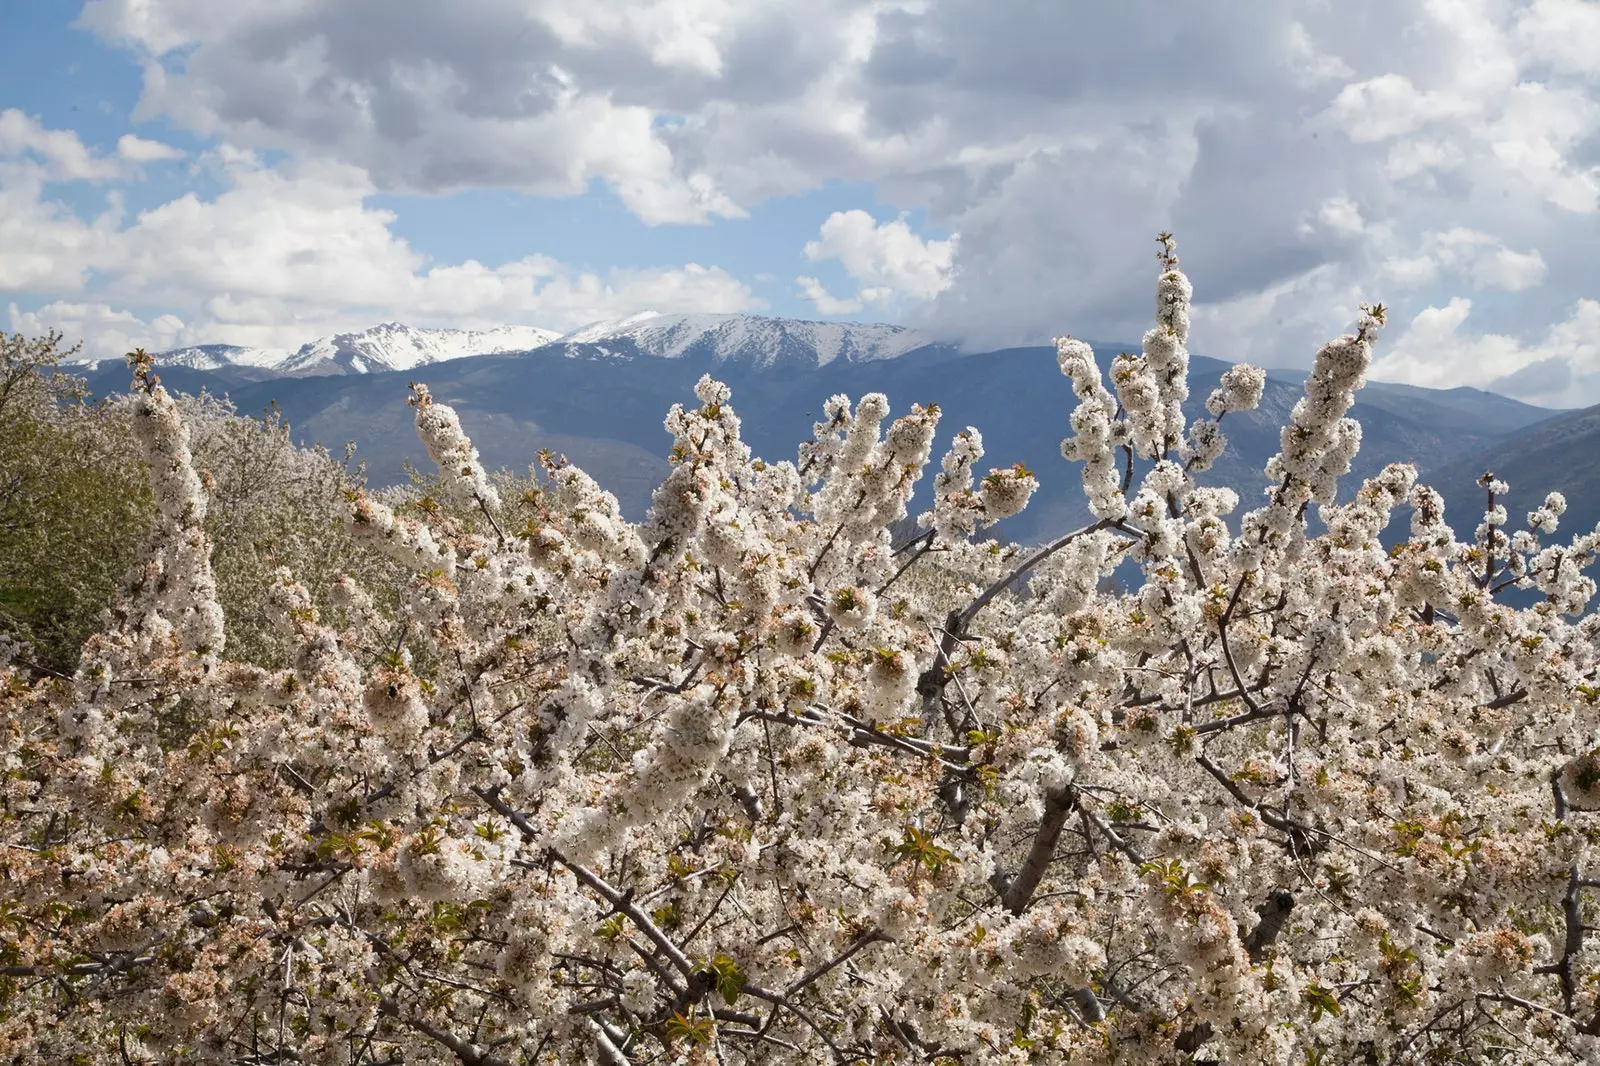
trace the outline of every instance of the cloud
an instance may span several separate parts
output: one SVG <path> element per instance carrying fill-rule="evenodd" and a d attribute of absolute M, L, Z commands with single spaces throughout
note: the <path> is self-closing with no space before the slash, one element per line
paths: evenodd
<path fill-rule="evenodd" d="M 1302 222 L 1300 232 L 1306 236 L 1316 236 L 1320 233 L 1337 238 L 1361 237 L 1369 228 L 1361 212 L 1360 206 L 1342 195 L 1325 200 L 1311 216 Z"/>
<path fill-rule="evenodd" d="M 854 313 L 869 303 L 885 311 L 897 303 L 912 303 L 930 300 L 949 287 L 955 240 L 922 239 L 912 231 L 905 215 L 880 225 L 864 210 L 833 212 L 821 226 L 819 239 L 806 243 L 802 253 L 811 262 L 838 261 L 858 289 L 854 297 L 835 300 L 813 276 L 797 278 L 803 293 L 822 314 Z"/>
<path fill-rule="evenodd" d="M 1447 231 L 1424 234 L 1418 254 L 1393 256 L 1383 262 L 1382 275 L 1411 290 L 1433 283 L 1446 273 L 1469 281 L 1474 288 L 1520 292 L 1542 284 L 1549 271 L 1540 251 L 1517 252 L 1506 247 L 1492 235 L 1457 226 Z"/>
<path fill-rule="evenodd" d="M 860 298 L 837 298 L 829 294 L 825 286 L 815 277 L 801 275 L 796 280 L 802 295 L 813 303 L 818 313 L 824 315 L 843 315 L 859 313 L 865 306 Z"/>
<path fill-rule="evenodd" d="M 1478 108 L 1473 100 L 1454 93 L 1420 91 L 1405 75 L 1390 73 L 1347 85 L 1339 92 L 1326 112 L 1327 117 L 1340 126 L 1353 143 L 1362 144 L 1389 140 L 1410 134 L 1434 122 L 1467 118 L 1477 113 Z"/>
<path fill-rule="evenodd" d="M 1508 249 L 1492 236 L 1472 230 L 1458 227 L 1442 233 L 1429 235 L 1436 256 L 1445 267 L 1457 269 L 1468 277 L 1478 288 L 1494 288 L 1517 293 L 1541 284 L 1545 279 L 1547 267 L 1537 249 L 1524 253 Z"/>
<path fill-rule="evenodd" d="M 1247 26 L 1239 4 L 1208 7 L 1212 25 L 1190 25 L 1179 12 L 1159 36 L 1118 35 L 1113 13 L 1063 14 L 1073 31 L 1046 32 L 1042 12 L 1001 28 L 945 2 L 899 22 L 900 49 L 948 72 L 896 95 L 896 120 L 904 130 L 942 130 L 969 114 L 961 131 L 974 149 L 1011 133 L 1028 146 L 1010 161 L 990 147 L 991 165 L 929 167 L 924 178 L 881 182 L 926 198 L 930 221 L 961 233 L 950 286 L 931 306 L 932 322 L 976 346 L 1041 342 L 1060 332 L 1129 342 L 1150 324 L 1154 268 L 1148 242 L 1158 230 L 1173 230 L 1196 289 L 1196 350 L 1281 365 L 1305 365 L 1322 341 L 1350 327 L 1359 301 L 1383 299 L 1401 319 L 1481 289 L 1539 295 L 1520 304 L 1486 305 L 1461 332 L 1534 336 L 1577 300 L 1595 296 L 1585 247 L 1594 213 L 1600 122 L 1592 88 L 1517 40 L 1512 9 L 1490 4 L 1291 4 Z M 1032 40 L 1061 42 L 1060 54 L 1037 68 L 1026 63 Z"/>
<path fill-rule="evenodd" d="M 141 163 L 181 159 L 185 157 L 185 153 L 181 150 L 158 141 L 144 139 L 132 134 L 123 134 L 117 142 L 117 152 L 120 157 L 134 163 Z"/>
<path fill-rule="evenodd" d="M 1040 341 L 1062 332 L 1132 341 L 1151 322 L 1155 232 L 1172 229 L 1196 287 L 1196 350 L 1302 366 L 1323 340 L 1350 325 L 1358 299 L 1386 299 L 1399 322 L 1476 297 L 1458 340 L 1536 337 L 1592 298 L 1592 224 L 1600 208 L 1600 8 L 1586 0 L 1292 0 L 1276 5 L 1129 0 L 1103 5 L 1024 3 L 999 8 L 988 0 L 618 0 L 474 0 L 400 7 L 377 0 L 299 0 L 275 5 L 217 4 L 210 0 L 89 0 L 81 23 L 133 52 L 146 71 L 138 111 L 241 149 L 285 151 L 303 170 L 347 168 L 372 190 L 441 193 L 486 186 L 565 196 L 602 182 L 648 224 L 716 222 L 770 200 L 842 182 L 871 184 L 871 196 L 961 237 L 945 268 L 911 276 L 942 280 L 930 298 L 882 261 L 837 296 L 808 274 L 796 283 L 817 308 L 896 309 L 972 346 Z M 353 260 L 347 290 L 424 265 L 367 267 Z M 1485 300 L 1484 290 L 1518 294 L 1517 302 Z M 39 260 L 29 276 L 66 275 Z"/>
<path fill-rule="evenodd" d="M 1303 88 L 1311 88 L 1330 81 L 1337 81 L 1351 77 L 1354 71 L 1341 57 L 1320 50 L 1304 25 L 1298 22 L 1292 22 L 1285 28 L 1284 51 L 1288 57 L 1298 85 Z"/>
<path fill-rule="evenodd" d="M 85 145 L 75 131 L 63 129 L 45 129 L 39 119 L 14 108 L 0 110 L 0 159 L 31 166 L 38 179 L 56 182 L 84 181 L 100 183 L 131 177 L 130 165 L 183 158 L 186 153 L 162 142 L 141 138 L 131 133 L 123 134 L 116 143 L 116 157 L 101 156 Z"/>
<path fill-rule="evenodd" d="M 32 117 L 15 108 L 0 110 L 0 158 L 34 158 L 42 164 L 43 174 L 52 180 L 79 180 L 102 181 L 117 177 L 120 172 L 116 161 L 95 156 L 83 143 L 75 132 L 68 130 L 45 130 L 36 117 Z"/>
<path fill-rule="evenodd" d="M 83 355 L 112 358 L 140 347 L 155 351 L 177 346 L 184 334 L 184 322 L 173 314 L 158 315 L 148 322 L 128 311 L 115 309 L 105 303 L 80 303 L 68 301 L 53 301 L 33 311 L 21 312 L 15 302 L 9 304 L 9 331 L 34 337 L 55 329 L 63 334 L 68 345 L 83 343 Z"/>
<path fill-rule="evenodd" d="M 0 292 L 42 292 L 51 294 L 76 292 L 86 286 L 92 266 L 109 255 L 115 244 L 122 214 L 122 200 L 115 191 L 106 197 L 105 208 L 94 220 L 86 221 L 60 203 L 43 198 L 49 167 L 32 163 L 0 165 Z"/>
<path fill-rule="evenodd" d="M 1600 54 L 1600 7 L 1588 0 L 1534 0 L 1516 16 L 1513 37 L 1526 51 L 1560 72 L 1578 75 L 1591 81 L 1600 80 L 1600 73 L 1595 64 L 1595 57 Z"/>
<path fill-rule="evenodd" d="M 53 296 L 41 309 L 13 314 L 13 329 L 59 328 L 84 341 L 90 354 L 111 357 L 140 345 L 156 350 L 175 345 L 222 342 L 264 347 L 294 347 L 314 336 L 397 318 L 418 325 L 483 326 L 518 323 L 563 329 L 646 310 L 743 311 L 763 306 L 746 285 L 720 268 L 692 263 L 647 269 L 584 271 L 540 255 L 491 266 L 473 260 L 452 264 L 433 264 L 392 231 L 394 213 L 366 206 L 373 187 L 360 169 L 333 163 L 291 163 L 271 168 L 249 153 L 223 150 L 202 159 L 224 187 L 210 200 L 190 192 L 125 219 L 115 192 L 102 216 L 89 223 L 47 198 L 43 181 L 33 172 L 0 173 L 0 289 Z"/>
<path fill-rule="evenodd" d="M 1539 340 L 1529 343 L 1507 334 L 1487 332 L 1474 335 L 1461 331 L 1472 311 L 1472 300 L 1457 297 L 1444 306 L 1430 306 L 1417 313 L 1398 337 L 1381 345 L 1382 353 L 1374 362 L 1370 376 L 1382 380 L 1399 381 L 1431 387 L 1473 386 L 1503 392 L 1527 401 L 1548 406 L 1584 406 L 1600 402 L 1600 300 L 1579 299 L 1564 319 L 1549 326 Z"/>
<path fill-rule="evenodd" d="M 745 20 L 738 5 L 715 2 L 667 3 L 620 9 L 608 4 L 554 2 L 534 11 L 502 0 L 469 0 L 459 5 L 411 5 L 402 16 L 372 0 L 278 4 L 224 12 L 193 0 L 90 0 L 79 23 L 134 50 L 144 61 L 144 85 L 136 116 L 166 115 L 191 129 L 251 147 L 278 149 L 361 167 L 383 191 L 436 193 L 471 187 L 507 187 L 541 195 L 571 195 L 597 180 L 607 182 L 646 223 L 697 222 L 745 214 L 708 174 L 676 161 L 656 118 L 673 111 L 644 101 L 680 82 L 686 91 L 723 69 L 717 36 Z"/>

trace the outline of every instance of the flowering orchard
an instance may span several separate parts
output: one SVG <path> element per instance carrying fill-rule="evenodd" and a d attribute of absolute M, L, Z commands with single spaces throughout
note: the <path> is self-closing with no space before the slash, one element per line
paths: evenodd
<path fill-rule="evenodd" d="M 582 472 L 548 455 L 517 522 L 450 409 L 414 386 L 416 425 L 455 500 L 425 524 L 351 491 L 348 530 L 413 575 L 396 608 L 345 576 L 317 597 L 282 570 L 259 593 L 296 654 L 289 670 L 230 659 L 204 524 L 208 498 L 174 402 L 136 352 L 136 426 L 165 531 L 69 682 L 3 674 L 3 896 L 0 900 L 0 1058 L 17 1063 L 880 1063 L 1578 1063 L 1600 1059 L 1600 749 L 1599 621 L 1584 616 L 1600 534 L 1553 542 L 1564 502 L 1554 495 L 1514 523 L 1496 481 L 1475 538 L 1458 543 L 1434 493 L 1398 464 L 1334 500 L 1361 436 L 1347 417 L 1384 316 L 1380 305 L 1321 349 L 1268 472 L 1275 487 L 1239 517 L 1235 493 L 1196 482 L 1223 449 L 1226 415 L 1256 406 L 1263 373 L 1236 366 L 1192 425 L 1185 420 L 1190 289 L 1164 234 L 1154 328 L 1103 377 L 1088 345 L 1056 342 L 1076 402 L 1063 455 L 1080 464 L 1093 523 L 1032 550 L 972 538 L 1027 505 L 1036 476 L 1018 465 L 984 472 L 978 431 L 939 436 L 939 409 L 916 407 L 892 422 L 884 396 L 835 397 L 792 463 L 751 456 L 726 387 L 708 378 L 666 417 L 673 466 L 640 526 Z M 891 543 L 938 440 L 948 441 L 918 535 Z M 1124 595 L 1104 579 L 1128 559 L 1143 583 Z M 1405 505 L 1410 535 L 1379 542 Z"/>

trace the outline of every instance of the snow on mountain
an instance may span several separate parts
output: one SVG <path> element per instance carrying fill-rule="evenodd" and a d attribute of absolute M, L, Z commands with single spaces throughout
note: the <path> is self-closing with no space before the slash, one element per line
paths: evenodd
<path fill-rule="evenodd" d="M 527 326 L 504 326 L 486 330 L 424 329 L 387 322 L 359 332 L 337 334 L 309 342 L 274 367 L 281 373 L 295 375 L 362 373 L 390 370 L 408 370 L 421 365 L 470 356 L 526 351 L 542 347 L 560 336 L 553 331 Z"/>
<path fill-rule="evenodd" d="M 154 360 L 158 365 L 181 366 L 199 370 L 214 370 L 229 366 L 243 366 L 267 369 L 274 368 L 290 354 L 283 350 L 246 347 L 222 344 L 208 344 L 192 346 L 156 353 Z"/>
<path fill-rule="evenodd" d="M 786 366 L 817 367 L 839 360 L 855 362 L 890 359 L 935 343 L 931 337 L 900 325 L 812 321 L 737 314 L 670 314 L 647 312 L 623 318 L 594 323 L 564 335 L 532 326 L 504 326 L 481 330 L 417 328 L 390 322 L 359 331 L 321 337 L 290 352 L 213 343 L 155 353 L 155 363 L 204 370 L 249 366 L 273 375 L 312 376 L 397 371 L 470 356 L 515 353 L 557 345 L 571 357 L 705 359 L 719 363 L 732 360 L 756 367 Z"/>
<path fill-rule="evenodd" d="M 561 337 L 555 344 L 565 346 L 571 355 L 586 352 L 616 356 L 646 355 L 674 359 L 690 356 L 709 357 L 719 362 L 735 359 L 762 366 L 799 361 L 802 365 L 820 366 L 841 358 L 851 362 L 893 358 L 934 343 L 932 337 L 898 325 L 811 321 L 738 314 L 667 314 L 648 312 L 624 318 L 592 324 Z"/>

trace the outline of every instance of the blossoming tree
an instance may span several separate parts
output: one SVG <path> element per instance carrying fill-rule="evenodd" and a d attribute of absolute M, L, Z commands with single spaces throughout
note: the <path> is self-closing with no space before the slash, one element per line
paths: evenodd
<path fill-rule="evenodd" d="M 708 378 L 666 418 L 673 467 L 638 526 L 589 477 L 549 455 L 517 526 L 451 410 L 414 385 L 416 425 L 459 507 L 425 525 L 360 492 L 348 500 L 348 526 L 362 542 L 415 574 L 396 613 L 348 577 L 334 581 L 323 609 L 283 570 L 259 594 L 298 654 L 291 670 L 230 660 L 204 526 L 207 497 L 174 402 L 136 352 L 136 427 L 165 531 L 69 683 L 1 673 L 0 1058 L 15 1063 L 849 1063 L 1573 1063 L 1600 1058 L 1595 846 L 1600 825 L 1600 623 L 1585 614 L 1600 533 L 1557 544 L 1558 495 L 1513 524 L 1496 481 L 1475 538 L 1460 543 L 1410 466 L 1393 466 L 1334 501 L 1361 435 L 1347 416 L 1384 315 L 1379 305 L 1320 351 L 1270 467 L 1267 497 L 1235 519 L 1236 494 L 1197 482 L 1223 449 L 1225 416 L 1256 406 L 1263 372 L 1236 366 L 1192 425 L 1186 421 L 1190 287 L 1164 234 L 1154 328 L 1103 377 L 1087 344 L 1063 337 L 1057 356 L 1076 398 L 1063 455 L 1079 463 L 1093 522 L 1033 550 L 973 538 L 1025 506 L 1038 481 L 1020 465 L 978 474 L 985 451 L 976 428 L 949 437 L 917 536 L 891 543 L 938 438 L 939 409 L 915 407 L 891 423 L 885 397 L 833 398 L 794 462 L 752 457 L 726 387 Z M 1127 594 L 1104 580 L 1125 562 L 1143 575 Z M 1404 504 L 1410 533 L 1379 540 Z M 1508 589 L 1533 590 L 1536 606 L 1502 603 Z"/>

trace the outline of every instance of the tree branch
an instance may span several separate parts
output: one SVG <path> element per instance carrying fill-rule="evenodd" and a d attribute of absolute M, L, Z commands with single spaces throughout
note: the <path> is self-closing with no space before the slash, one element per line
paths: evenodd
<path fill-rule="evenodd" d="M 1007 882 L 997 873 L 994 887 L 1000 892 L 1002 905 L 1014 915 L 1020 916 L 1029 904 L 1053 856 L 1067 818 L 1075 804 L 1075 793 L 1070 785 L 1046 792 L 1044 814 L 1028 854 L 1016 875 Z"/>

